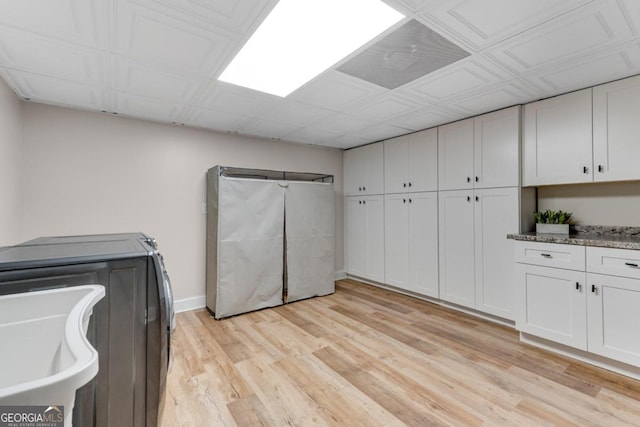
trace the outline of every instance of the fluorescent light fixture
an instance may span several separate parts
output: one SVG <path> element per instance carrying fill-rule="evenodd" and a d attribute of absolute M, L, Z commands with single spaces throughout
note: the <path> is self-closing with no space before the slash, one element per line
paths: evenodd
<path fill-rule="evenodd" d="M 379 0 L 280 0 L 263 22 L 221 75 L 218 80 L 283 97 L 289 94 L 381 33 L 405 17 L 402 14 Z"/>

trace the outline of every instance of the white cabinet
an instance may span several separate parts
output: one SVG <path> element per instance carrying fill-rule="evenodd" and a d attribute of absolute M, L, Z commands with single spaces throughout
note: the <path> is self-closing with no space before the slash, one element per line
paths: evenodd
<path fill-rule="evenodd" d="M 637 165 L 640 158 L 640 144 L 637 139 L 640 134 L 640 75 L 630 78 L 594 87 L 593 92 L 593 133 L 594 181 L 605 181 L 636 180 L 640 179 L 640 170 Z"/>
<path fill-rule="evenodd" d="M 440 298 L 453 303 L 468 307 L 474 307 L 475 303 L 474 258 L 474 218 L 473 191 L 469 190 L 439 191 L 439 262 L 440 278 L 439 282 Z"/>
<path fill-rule="evenodd" d="M 438 297 L 438 205 L 436 192 L 423 192 L 407 194 L 393 194 L 385 196 L 385 283 L 406 290 L 433 297 Z"/>
<path fill-rule="evenodd" d="M 468 119 L 438 127 L 438 160 L 439 190 L 469 189 L 473 189 L 473 140 L 474 134 L 473 123 L 473 119 Z"/>
<path fill-rule="evenodd" d="M 519 277 L 516 328 L 521 331 L 583 350 L 587 350 L 586 280 L 584 271 L 567 270 L 526 264 L 517 264 L 517 273 Z"/>
<path fill-rule="evenodd" d="M 346 272 L 353 275 L 379 282 L 384 282 L 384 218 L 383 195 L 378 196 L 346 197 L 346 237 L 347 255 Z"/>
<path fill-rule="evenodd" d="M 638 367 L 640 367 L 640 296 L 639 251 L 596 247 L 575 246 L 558 244 L 515 241 L 514 246 L 518 281 L 516 326 L 518 330 L 553 341 Z M 563 254 L 568 268 L 555 268 L 559 264 L 553 260 L 556 254 Z M 536 257 L 538 251 L 549 256 Z M 580 255 L 585 262 L 578 262 Z"/>
<path fill-rule="evenodd" d="M 523 186 L 529 186 L 591 182 L 593 178 L 592 141 L 592 89 L 587 89 L 524 105 L 523 144 L 524 159 L 523 164 Z"/>
<path fill-rule="evenodd" d="M 343 159 L 344 163 L 344 191 L 346 196 L 381 194 L 383 193 L 383 172 L 384 168 L 383 159 L 383 143 L 377 143 L 345 151 Z"/>
<path fill-rule="evenodd" d="M 397 193 L 433 191 L 437 190 L 437 130 L 435 128 L 388 140 L 384 142 L 384 190 L 386 194 Z"/>
<path fill-rule="evenodd" d="M 475 309 L 504 318 L 513 319 L 515 298 L 515 272 L 512 263 L 504 261 L 510 259 L 513 249 L 512 242 L 506 239 L 507 234 L 519 232 L 518 187 L 510 188 L 484 189 L 475 191 L 474 217 L 475 221 L 475 278 L 476 294 Z"/>
<path fill-rule="evenodd" d="M 517 106 L 442 126 L 438 128 L 438 160 L 439 190 L 445 190 L 517 186 L 519 181 L 520 109 Z"/>
<path fill-rule="evenodd" d="M 587 301 L 588 321 L 588 333 L 589 351 L 607 357 L 640 367 L 640 280 L 604 275 L 587 273 L 588 291 Z"/>
<path fill-rule="evenodd" d="M 440 297 L 444 300 L 508 319 L 513 319 L 514 290 L 513 285 L 515 275 L 512 263 L 504 261 L 510 258 L 513 251 L 511 242 L 505 238 L 507 234 L 519 232 L 519 192 L 517 187 L 488 189 L 444 191 L 439 193 L 440 203 L 440 226 L 439 230 L 440 246 Z"/>

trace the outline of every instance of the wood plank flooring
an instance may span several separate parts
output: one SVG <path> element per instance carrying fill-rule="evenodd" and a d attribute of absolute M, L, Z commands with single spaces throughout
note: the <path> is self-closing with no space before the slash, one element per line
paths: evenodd
<path fill-rule="evenodd" d="M 492 426 L 640 426 L 640 382 L 520 343 L 516 331 L 423 301 L 349 280 L 336 282 L 336 294 L 216 321 L 204 310 L 182 313 L 177 316 L 178 325 L 172 344 L 174 350 L 163 416 L 163 426 Z"/>

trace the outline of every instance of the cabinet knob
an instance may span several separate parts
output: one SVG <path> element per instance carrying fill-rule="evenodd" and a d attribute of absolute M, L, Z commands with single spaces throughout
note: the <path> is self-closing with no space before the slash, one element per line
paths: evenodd
<path fill-rule="evenodd" d="M 625 265 L 630 267 L 637 268 L 638 266 L 638 264 L 637 263 L 625 262 Z"/>
<path fill-rule="evenodd" d="M 403 187 L 406 188 L 407 186 L 407 184 L 405 183 L 403 183 Z"/>
<path fill-rule="evenodd" d="M 586 174 L 588 173 L 588 168 L 587 166 L 583 166 L 583 173 Z"/>
<path fill-rule="evenodd" d="M 477 175 L 475 178 L 475 182 L 479 182 L 479 178 Z"/>
<path fill-rule="evenodd" d="M 408 186 L 411 187 L 412 185 L 411 181 L 410 183 L 409 181 Z"/>
<path fill-rule="evenodd" d="M 366 191 L 366 187 L 364 185 L 362 188 L 363 191 Z"/>
<path fill-rule="evenodd" d="M 598 290 L 595 284 L 592 284 L 591 292 L 595 294 L 597 294 L 597 290 Z"/>
<path fill-rule="evenodd" d="M 359 204 L 362 204 L 362 201 L 360 199 Z"/>
<path fill-rule="evenodd" d="M 406 199 L 403 199 L 403 203 L 406 203 Z"/>
<path fill-rule="evenodd" d="M 412 199 L 409 199 L 409 203 L 412 203 Z"/>
<path fill-rule="evenodd" d="M 471 201 L 471 197 L 469 196 L 467 196 L 467 202 L 470 202 Z"/>
<path fill-rule="evenodd" d="M 578 283 L 580 282 L 576 282 L 576 290 L 581 291 L 581 287 L 582 288 L 580 284 Z"/>
<path fill-rule="evenodd" d="M 366 204 L 366 200 L 365 200 L 361 203 Z"/>
<path fill-rule="evenodd" d="M 358 187 L 358 191 L 362 191 L 362 187 Z"/>
<path fill-rule="evenodd" d="M 551 258 L 552 256 L 551 254 L 543 253 L 539 254 L 543 257 L 547 258 Z"/>
<path fill-rule="evenodd" d="M 470 183 L 471 182 L 471 178 L 469 177 L 467 177 L 467 182 Z"/>
<path fill-rule="evenodd" d="M 475 196 L 476 203 L 477 202 L 479 202 L 479 196 Z"/>
<path fill-rule="evenodd" d="M 603 165 L 598 165 L 598 171 L 599 173 L 603 173 L 604 172 L 604 168 Z"/>

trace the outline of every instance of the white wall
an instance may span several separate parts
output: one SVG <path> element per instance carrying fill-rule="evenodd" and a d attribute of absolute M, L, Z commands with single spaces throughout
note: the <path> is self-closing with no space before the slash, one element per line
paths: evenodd
<path fill-rule="evenodd" d="M 552 209 L 572 212 L 575 224 L 591 225 L 640 226 L 640 182 L 622 182 L 620 183 L 610 183 L 552 186 L 538 188 L 538 206 L 540 210 Z"/>
<path fill-rule="evenodd" d="M 20 174 L 22 166 L 22 103 L 0 77 L 0 246 L 4 246 L 18 243 L 20 236 L 19 232 L 21 203 L 20 186 Z"/>
<path fill-rule="evenodd" d="M 342 151 L 186 128 L 38 104 L 24 103 L 24 199 L 22 239 L 51 235 L 143 231 L 157 238 L 161 251 L 165 257 L 177 300 L 203 296 L 205 292 L 205 254 L 206 226 L 201 207 L 206 198 L 205 174 L 209 168 L 218 164 L 233 166 L 334 174 L 335 178 L 336 270 L 343 270 Z"/>

